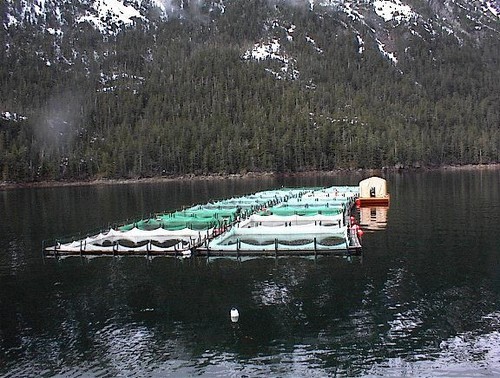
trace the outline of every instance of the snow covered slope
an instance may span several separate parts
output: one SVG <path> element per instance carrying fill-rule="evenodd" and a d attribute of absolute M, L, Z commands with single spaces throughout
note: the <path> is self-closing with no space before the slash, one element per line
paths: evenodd
<path fill-rule="evenodd" d="M 254 47 L 242 52 L 242 59 L 274 62 L 281 67 L 267 67 L 268 71 L 279 79 L 296 79 L 300 77 L 300 70 L 293 55 L 293 45 L 305 44 L 313 47 L 316 54 L 321 54 L 324 49 L 307 30 L 294 31 L 292 23 L 283 16 L 279 16 L 280 9 L 287 6 L 334 17 L 353 33 L 359 54 L 364 54 L 369 47 L 377 51 L 391 64 L 397 67 L 410 47 L 404 43 L 405 38 L 418 38 L 428 42 L 441 36 L 452 37 L 460 44 L 467 40 L 479 42 L 484 38 L 500 38 L 500 0 L 442 0 L 430 2 L 419 0 L 269 0 L 263 3 L 255 2 L 258 6 L 268 6 L 269 18 L 261 27 L 268 32 L 263 38 L 253 41 Z M 230 10 L 242 3 L 237 0 L 8 0 L 4 0 L 3 28 L 10 37 L 28 25 L 53 38 L 56 47 L 68 29 L 92 27 L 104 36 L 115 35 L 126 29 L 142 26 L 147 28 L 158 22 L 168 22 L 174 19 L 186 20 L 190 17 L 197 17 L 217 27 L 218 20 L 228 16 Z M 47 51 L 38 51 L 38 55 L 49 65 L 60 61 L 71 64 L 73 58 L 56 52 L 57 59 L 49 59 Z M 6 51 L 14 47 L 7 36 L 5 46 Z M 237 20 L 225 20 L 225 22 L 240 22 Z"/>

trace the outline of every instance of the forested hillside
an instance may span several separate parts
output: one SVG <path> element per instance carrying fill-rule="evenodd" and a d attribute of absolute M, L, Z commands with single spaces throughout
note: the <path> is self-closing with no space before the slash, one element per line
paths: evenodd
<path fill-rule="evenodd" d="M 151 7 L 142 9 L 148 18 L 135 18 L 133 24 L 103 32 L 89 23 L 54 17 L 8 24 L 7 16 L 13 12 L 13 2 L 3 2 L 4 27 L 0 34 L 3 50 L 0 56 L 0 181 L 35 181 L 57 179 L 119 178 L 184 174 L 241 173 L 252 171 L 294 172 L 307 170 L 423 166 L 500 162 L 500 22 L 497 16 L 470 21 L 455 31 L 428 31 L 419 20 L 434 17 L 427 3 L 413 3 L 411 8 L 420 10 L 420 17 L 407 22 L 386 21 L 373 17 L 356 18 L 327 6 L 292 5 L 278 1 L 224 1 L 224 8 L 184 6 L 179 14 L 162 17 Z"/>

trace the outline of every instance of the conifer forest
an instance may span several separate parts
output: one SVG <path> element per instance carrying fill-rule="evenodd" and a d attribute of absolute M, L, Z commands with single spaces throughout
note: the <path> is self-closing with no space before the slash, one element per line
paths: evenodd
<path fill-rule="evenodd" d="M 500 162 L 500 34 L 494 32 L 462 38 L 450 33 L 441 33 L 426 39 L 401 25 L 393 26 L 385 43 L 398 53 L 397 64 L 383 55 L 366 28 L 326 10 L 313 12 L 305 7 L 281 7 L 266 1 L 232 1 L 222 14 L 212 15 L 198 11 L 190 17 L 180 17 L 146 22 L 137 19 L 133 27 L 105 34 L 88 24 L 79 23 L 58 34 L 47 33 L 34 22 L 3 28 L 0 33 L 3 50 L 0 56 L 0 138 L 0 182 L 26 182 L 52 180 L 84 180 L 102 178 L 138 178 L 192 174 L 199 175 L 262 172 L 288 173 L 313 170 L 326 171 L 337 169 L 427 167 Z M 247 59 L 244 54 L 261 41 L 278 41 L 287 54 L 286 71 L 283 59 Z M 293 24 L 293 41 L 288 35 Z"/>

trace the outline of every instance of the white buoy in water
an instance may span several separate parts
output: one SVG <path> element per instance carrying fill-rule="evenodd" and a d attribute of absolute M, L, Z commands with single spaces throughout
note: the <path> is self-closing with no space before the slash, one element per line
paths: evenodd
<path fill-rule="evenodd" d="M 234 323 L 238 322 L 239 318 L 239 312 L 234 306 L 230 311 L 230 317 L 232 322 Z"/>

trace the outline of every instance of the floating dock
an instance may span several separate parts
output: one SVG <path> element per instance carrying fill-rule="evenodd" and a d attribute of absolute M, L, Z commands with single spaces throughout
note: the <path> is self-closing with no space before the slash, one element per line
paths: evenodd
<path fill-rule="evenodd" d="M 359 184 L 359 196 L 356 201 L 356 205 L 359 207 L 371 207 L 384 206 L 388 207 L 390 202 L 390 196 L 387 190 L 387 184 L 385 179 L 378 177 L 374 176 L 363 180 Z"/>
<path fill-rule="evenodd" d="M 198 205 L 177 212 L 156 214 L 148 218 L 121 225 L 84 238 L 74 238 L 63 240 L 57 240 L 47 246 L 43 245 L 44 256 L 56 257 L 67 256 L 118 255 L 141 256 L 190 256 L 303 255 L 344 254 L 360 253 L 361 247 L 356 227 L 352 227 L 351 213 L 359 194 L 358 187 L 344 186 L 325 188 L 291 188 L 259 192 L 251 195 Z"/>

